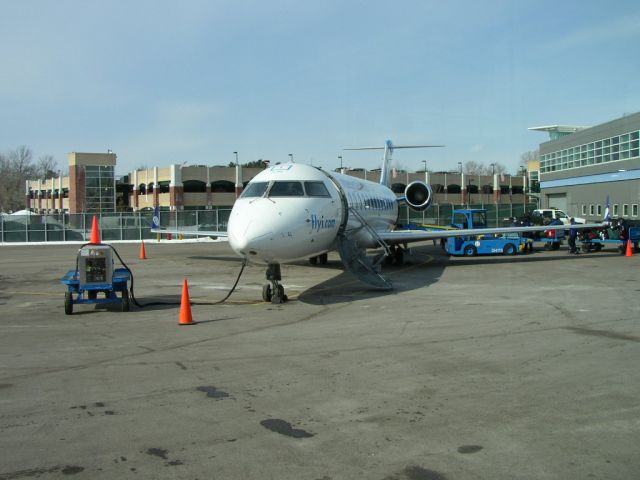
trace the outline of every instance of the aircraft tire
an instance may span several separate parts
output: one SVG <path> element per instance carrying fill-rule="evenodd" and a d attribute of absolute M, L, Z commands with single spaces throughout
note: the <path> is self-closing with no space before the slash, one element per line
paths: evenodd
<path fill-rule="evenodd" d="M 312 265 L 317 265 L 318 261 L 318 257 L 316 256 L 314 257 L 310 257 L 309 259 L 309 263 Z"/>
<path fill-rule="evenodd" d="M 271 285 L 269 284 L 264 284 L 262 290 L 262 297 L 263 301 L 268 302 L 270 302 L 272 298 L 272 292 Z"/>
<path fill-rule="evenodd" d="M 328 261 L 328 255 L 327 253 L 323 253 L 318 257 L 320 265 L 326 265 Z"/>

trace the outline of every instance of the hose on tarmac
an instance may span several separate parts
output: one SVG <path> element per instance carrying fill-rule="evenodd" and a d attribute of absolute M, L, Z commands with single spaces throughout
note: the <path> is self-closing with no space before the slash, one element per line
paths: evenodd
<path fill-rule="evenodd" d="M 124 268 L 129 273 L 131 280 L 129 291 L 130 296 L 134 304 L 139 308 L 162 305 L 180 305 L 181 302 L 153 301 L 154 302 L 141 303 L 135 298 L 134 289 L 134 276 L 132 271 L 119 254 L 117 250 L 110 244 L 102 244 L 110 247 L 113 251 Z M 242 275 L 247 262 L 245 257 L 243 258 L 242 265 L 234 284 L 225 297 L 221 300 L 214 302 L 199 302 L 191 301 L 191 305 L 218 305 L 224 303 L 232 294 L 236 288 Z M 78 272 L 80 252 L 86 245 L 92 245 L 92 243 L 86 243 L 81 245 L 76 258 L 76 272 Z"/>

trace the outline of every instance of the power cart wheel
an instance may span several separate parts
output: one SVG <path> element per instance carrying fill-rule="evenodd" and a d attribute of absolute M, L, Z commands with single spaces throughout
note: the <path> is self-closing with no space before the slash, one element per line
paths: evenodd
<path fill-rule="evenodd" d="M 71 315 L 73 312 L 73 305 L 72 296 L 71 292 L 66 291 L 65 294 L 64 308 L 66 316 L 67 315 Z"/>
<path fill-rule="evenodd" d="M 516 247 L 512 244 L 506 244 L 503 250 L 503 254 L 511 256 L 516 254 Z"/>
<path fill-rule="evenodd" d="M 464 251 L 464 255 L 469 257 L 476 256 L 477 254 L 477 250 L 475 246 L 473 245 L 469 245 L 465 247 Z"/>
<path fill-rule="evenodd" d="M 125 290 L 123 292 L 122 290 L 121 301 L 121 306 L 122 312 L 129 312 L 130 310 L 130 303 L 129 292 Z"/>

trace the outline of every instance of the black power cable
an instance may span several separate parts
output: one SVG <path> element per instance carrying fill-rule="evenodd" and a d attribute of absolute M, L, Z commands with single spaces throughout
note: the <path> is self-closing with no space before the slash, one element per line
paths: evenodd
<path fill-rule="evenodd" d="M 142 308 L 158 305 L 180 305 L 182 302 L 164 302 L 162 301 L 150 302 L 142 304 L 137 301 L 134 294 L 134 276 L 132 271 L 120 256 L 116 249 L 110 244 L 100 244 L 103 245 L 107 245 L 115 254 L 124 268 L 127 270 L 130 275 L 131 281 L 131 285 L 129 289 L 130 295 L 133 302 L 137 307 Z M 243 272 L 247 262 L 246 259 L 243 259 L 242 266 L 234 284 L 231 289 L 223 299 L 215 302 L 189 302 L 193 305 L 216 305 L 224 303 L 231 295 L 235 290 Z M 80 246 L 76 259 L 76 273 L 78 270 L 80 252 L 86 245 L 94 245 L 91 243 L 86 243 Z"/>

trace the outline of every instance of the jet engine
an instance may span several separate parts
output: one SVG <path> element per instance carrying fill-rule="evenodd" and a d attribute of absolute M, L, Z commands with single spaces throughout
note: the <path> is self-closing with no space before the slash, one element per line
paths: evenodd
<path fill-rule="evenodd" d="M 404 193 L 405 201 L 413 210 L 420 211 L 426 210 L 431 204 L 433 200 L 433 191 L 429 185 L 420 181 L 415 181 L 407 185 Z"/>

